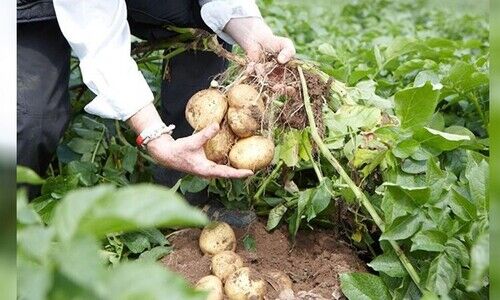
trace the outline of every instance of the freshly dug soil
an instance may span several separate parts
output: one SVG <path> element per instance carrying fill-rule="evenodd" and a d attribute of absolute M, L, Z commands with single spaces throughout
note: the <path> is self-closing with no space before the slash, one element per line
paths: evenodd
<path fill-rule="evenodd" d="M 265 224 L 260 221 L 252 224 L 247 230 L 235 229 L 238 243 L 236 251 L 242 258 L 245 266 L 251 267 L 261 274 L 268 270 L 280 270 L 286 273 L 293 281 L 293 288 L 296 298 L 291 299 L 322 299 L 321 296 L 327 299 L 337 299 L 341 297 L 339 278 L 339 274 L 347 272 L 360 271 L 366 271 L 364 263 L 358 258 L 353 250 L 341 243 L 332 232 L 319 230 L 298 233 L 295 245 L 290 242 L 288 233 L 285 227 L 280 228 L 270 233 L 266 231 Z M 185 229 L 177 232 L 169 238 L 173 246 L 174 250 L 171 254 L 163 258 L 162 262 L 170 269 L 182 275 L 190 282 L 194 284 L 202 277 L 210 274 L 210 267 L 211 257 L 203 254 L 199 249 L 198 242 L 201 229 Z M 246 251 L 241 240 L 247 233 L 255 239 L 256 245 L 256 252 Z M 278 292 L 268 285 L 266 299 L 278 299 Z"/>

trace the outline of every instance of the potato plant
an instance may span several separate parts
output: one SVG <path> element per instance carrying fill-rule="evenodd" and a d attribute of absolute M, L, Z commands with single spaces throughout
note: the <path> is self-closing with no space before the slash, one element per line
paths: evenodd
<path fill-rule="evenodd" d="M 297 45 L 298 59 L 314 62 L 314 69 L 326 79 L 333 78 L 332 90 L 319 102 L 314 102 L 316 89 L 308 83 L 307 69 L 292 68 L 300 93 L 285 93 L 271 102 L 279 110 L 293 103 L 292 110 L 300 112 L 302 119 L 290 120 L 289 126 L 270 126 L 273 146 L 261 153 L 257 147 L 237 146 L 260 129 L 246 119 L 253 112 L 246 104 L 253 101 L 254 113 L 263 111 L 257 95 L 242 104 L 233 99 L 234 89 L 222 96 L 214 92 L 214 101 L 227 102 L 227 107 L 217 110 L 217 122 L 236 134 L 221 133 L 205 147 L 212 160 L 259 171 L 248 180 L 209 180 L 188 176 L 178 186 L 180 192 L 196 192 L 207 188 L 231 208 L 251 208 L 267 218 L 267 230 L 286 224 L 293 239 L 301 229 L 328 227 L 355 248 L 371 269 L 371 273 L 348 273 L 341 275 L 342 291 L 348 299 L 440 299 L 486 299 L 488 291 L 489 211 L 488 196 L 489 53 L 487 16 L 480 1 L 459 1 L 466 9 L 454 5 L 443 8 L 438 1 L 320 1 L 314 2 L 261 0 L 265 18 L 277 32 L 291 37 Z M 160 223 L 136 223 L 133 227 L 105 228 L 95 218 L 63 227 L 62 208 L 78 196 L 101 203 L 117 201 L 112 187 L 71 192 L 76 189 L 108 183 L 120 187 L 151 181 L 152 159 L 132 146 L 133 134 L 122 124 L 89 116 L 82 112 L 82 107 L 90 98 L 90 93 L 82 86 L 78 69 L 74 67 L 71 85 L 74 118 L 57 152 L 57 156 L 41 186 L 42 196 L 27 206 L 20 201 L 18 243 L 26 261 L 24 275 L 45 279 L 61 273 L 86 291 L 103 294 L 78 274 L 94 274 L 113 287 L 113 277 L 131 280 L 131 271 L 159 274 L 160 281 L 173 276 L 148 266 L 119 262 L 137 259 L 145 250 L 153 260 L 168 252 L 168 244 L 154 228 Z M 63 242 L 61 250 L 47 245 L 74 235 L 79 248 L 86 249 L 97 266 L 98 236 L 106 241 L 103 247 L 109 260 L 117 265 L 116 269 L 79 270 L 68 274 L 63 254 L 77 246 Z M 139 65 L 156 93 L 163 75 L 162 64 L 155 50 L 143 55 L 136 55 Z M 254 157 L 270 153 L 271 164 L 253 165 Z M 55 283 L 30 289 L 44 295 L 51 292 L 50 287 L 63 288 Z M 176 282 L 170 289 L 189 294 L 195 292 Z M 242 164 L 231 158 L 236 153 L 250 157 Z M 56 252 L 61 255 L 51 270 L 47 267 Z M 36 251 L 29 247 L 36 236 L 41 242 Z M 229 85 L 234 78 L 228 73 L 221 85 Z M 194 128 L 207 126 L 192 122 Z"/>

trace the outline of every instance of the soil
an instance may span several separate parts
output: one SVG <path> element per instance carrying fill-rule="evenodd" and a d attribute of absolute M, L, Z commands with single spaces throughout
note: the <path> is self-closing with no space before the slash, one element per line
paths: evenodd
<path fill-rule="evenodd" d="M 290 242 L 286 226 L 268 233 L 262 220 L 254 223 L 247 229 L 235 229 L 238 242 L 236 252 L 242 257 L 244 264 L 262 274 L 267 271 L 280 270 L 287 274 L 293 282 L 294 297 L 279 298 L 279 293 L 268 283 L 266 299 L 338 299 L 343 297 L 340 291 L 339 274 L 347 272 L 366 271 L 365 265 L 352 249 L 343 243 L 330 231 L 317 230 L 313 231 L 299 231 L 295 244 Z M 190 282 L 194 284 L 201 278 L 210 274 L 210 263 L 211 257 L 203 254 L 197 245 L 201 229 L 183 229 L 172 234 L 169 239 L 173 245 L 174 251 L 169 255 L 163 258 L 162 262 L 172 270 L 181 274 Z M 256 245 L 256 251 L 246 251 L 241 240 L 247 233 L 255 239 Z"/>

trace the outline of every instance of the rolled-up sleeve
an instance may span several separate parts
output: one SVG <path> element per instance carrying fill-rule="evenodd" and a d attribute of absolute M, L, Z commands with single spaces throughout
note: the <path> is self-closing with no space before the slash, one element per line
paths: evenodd
<path fill-rule="evenodd" d="M 200 0 L 199 2 L 201 6 L 201 16 L 206 25 L 212 29 L 217 35 L 225 41 L 231 44 L 235 44 L 235 40 L 223 31 L 227 23 L 234 18 L 245 18 L 249 17 L 262 18 L 260 11 L 254 0 Z"/>
<path fill-rule="evenodd" d="M 74 52 L 79 59 L 84 83 L 97 95 L 85 108 L 86 112 L 106 118 L 126 120 L 153 101 L 153 95 L 147 83 L 130 54 L 131 48 L 131 38 L 129 26 L 127 20 L 127 8 L 124 0 L 53 0 L 58 22 L 62 32 L 68 41 Z"/>

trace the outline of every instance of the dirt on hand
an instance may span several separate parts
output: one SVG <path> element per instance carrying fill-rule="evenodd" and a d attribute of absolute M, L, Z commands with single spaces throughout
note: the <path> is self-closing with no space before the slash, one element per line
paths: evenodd
<path fill-rule="evenodd" d="M 347 272 L 366 271 L 365 265 L 352 249 L 340 242 L 333 232 L 321 230 L 299 232 L 294 246 L 291 242 L 286 228 L 282 227 L 272 232 L 267 232 L 264 223 L 260 221 L 254 223 L 246 230 L 235 229 L 237 240 L 236 253 L 242 257 L 244 265 L 253 269 L 262 274 L 272 270 L 281 271 L 288 275 L 293 283 L 294 295 L 284 295 L 274 289 L 272 285 L 268 283 L 266 299 L 338 299 L 343 297 L 340 290 L 339 274 Z M 170 269 L 178 273 L 194 284 L 201 278 L 210 274 L 211 256 L 203 255 L 198 245 L 201 229 L 185 229 L 174 233 L 169 239 L 173 245 L 174 251 L 169 255 L 163 258 L 162 262 Z M 256 247 L 255 251 L 246 251 L 242 241 L 245 235 L 250 235 L 255 241 Z"/>

